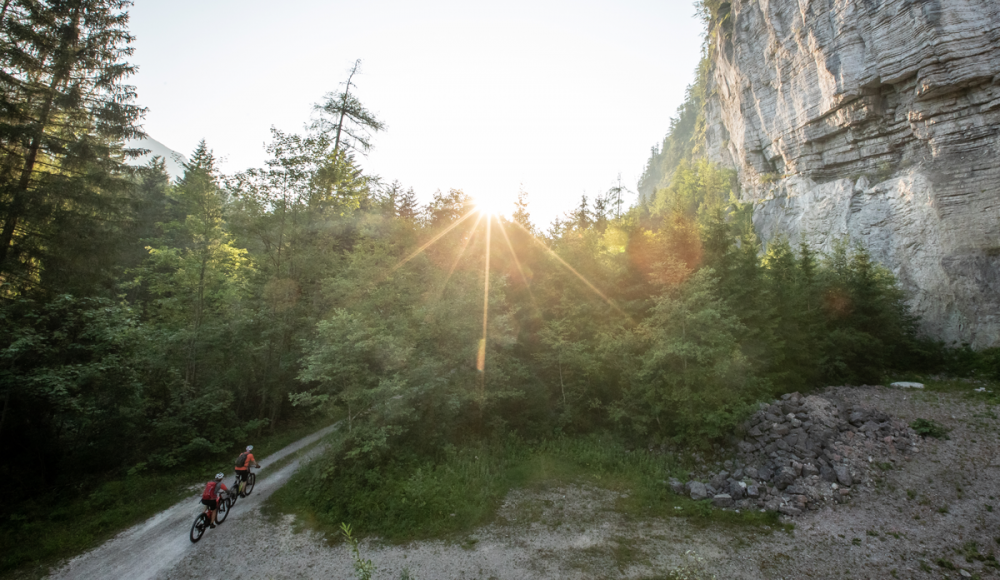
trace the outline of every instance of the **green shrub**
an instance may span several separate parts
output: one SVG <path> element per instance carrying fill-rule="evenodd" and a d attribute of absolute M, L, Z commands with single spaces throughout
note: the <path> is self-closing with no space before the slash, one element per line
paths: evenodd
<path fill-rule="evenodd" d="M 944 426 L 932 420 L 919 418 L 910 424 L 911 428 L 918 434 L 925 437 L 932 437 L 940 439 L 948 439 L 948 433 L 951 429 Z"/>

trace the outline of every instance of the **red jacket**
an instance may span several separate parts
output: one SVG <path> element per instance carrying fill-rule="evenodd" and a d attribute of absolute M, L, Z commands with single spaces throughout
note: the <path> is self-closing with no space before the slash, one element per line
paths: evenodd
<path fill-rule="evenodd" d="M 207 483 L 202 495 L 202 499 L 207 499 L 218 500 L 220 496 L 219 488 L 224 491 L 228 491 L 224 483 L 220 481 L 212 480 Z"/>

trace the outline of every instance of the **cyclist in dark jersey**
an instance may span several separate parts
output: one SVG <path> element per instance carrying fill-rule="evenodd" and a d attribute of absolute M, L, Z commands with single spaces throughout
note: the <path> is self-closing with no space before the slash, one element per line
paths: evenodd
<path fill-rule="evenodd" d="M 261 467 L 256 461 L 252 453 L 253 445 L 248 445 L 244 454 L 243 454 L 238 458 L 235 470 L 240 482 L 240 489 L 242 490 L 250 472 L 250 467 L 253 466 L 259 468 Z"/>

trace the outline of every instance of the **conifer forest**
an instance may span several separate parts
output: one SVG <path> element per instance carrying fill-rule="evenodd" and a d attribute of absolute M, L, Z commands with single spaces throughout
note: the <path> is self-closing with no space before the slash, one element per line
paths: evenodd
<path fill-rule="evenodd" d="M 35 557 L 7 550 L 40 531 L 58 510 L 110 510 L 144 482 L 214 464 L 228 465 L 247 441 L 341 421 L 338 443 L 301 473 L 283 501 L 332 525 L 350 521 L 366 532 L 401 538 L 434 535 L 434 497 L 447 498 L 449 461 L 489 450 L 509 458 L 532 449 L 608 445 L 620 450 L 707 448 L 732 436 L 762 400 L 826 385 L 879 384 L 890 371 L 1000 373 L 996 352 L 944 345 L 921 334 L 895 277 L 860 246 L 845 241 L 829 254 L 783 239 L 761 240 L 752 226 L 752 206 L 740 202 L 736 171 L 706 160 L 698 145 L 704 73 L 700 72 L 663 145 L 652 153 L 643 180 L 669 184 L 635 200 L 622 185 L 574 203 L 548 227 L 531 221 L 532 200 L 545 192 L 521 191 L 514 207 L 495 208 L 459 189 L 439 190 L 425 203 L 409 185 L 364 170 L 364 155 L 388 129 L 350 90 L 359 77 L 316 99 L 315 112 L 299 133 L 273 129 L 264 165 L 232 173 L 220 172 L 213 144 L 202 141 L 173 181 L 161 157 L 137 166 L 144 108 L 133 86 L 127 0 L 6 0 L 0 13 L 0 492 L 0 570 L 14 569 Z"/>

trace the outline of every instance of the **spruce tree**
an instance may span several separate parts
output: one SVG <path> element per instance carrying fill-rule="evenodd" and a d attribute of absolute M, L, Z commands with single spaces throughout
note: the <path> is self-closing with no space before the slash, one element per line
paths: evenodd
<path fill-rule="evenodd" d="M 378 196 L 376 200 L 377 207 L 382 214 L 387 217 L 396 217 L 399 204 L 404 193 L 402 184 L 397 180 L 392 182 L 389 186 L 383 188 L 377 192 Z"/>
<path fill-rule="evenodd" d="M 572 226 L 579 230 L 588 230 L 593 223 L 593 215 L 589 207 L 586 195 L 582 195 L 580 205 L 567 216 Z"/>
<path fill-rule="evenodd" d="M 397 212 L 398 217 L 411 222 L 415 221 L 419 216 L 419 208 L 415 193 L 412 187 L 404 193 L 400 199 Z"/>
<path fill-rule="evenodd" d="M 176 204 L 185 215 L 184 219 L 162 225 L 165 235 L 150 251 L 143 278 L 149 285 L 150 292 L 157 297 L 154 303 L 156 320 L 173 333 L 171 342 L 177 345 L 184 362 L 184 379 L 191 386 L 201 382 L 202 367 L 213 370 L 213 365 L 202 365 L 204 354 L 211 343 L 217 344 L 222 340 L 233 317 L 229 315 L 237 311 L 245 292 L 246 278 L 251 271 L 245 250 L 236 247 L 233 243 L 224 219 L 223 195 L 218 186 L 214 157 L 203 140 L 185 166 L 185 173 L 172 193 Z"/>
<path fill-rule="evenodd" d="M 0 79 L 0 276 L 13 293 L 40 284 L 42 272 L 61 275 L 52 286 L 80 277 L 109 279 L 112 269 L 105 257 L 113 257 L 114 241 L 131 184 L 124 158 L 139 152 L 122 150 L 122 141 L 143 135 L 137 124 L 145 110 L 133 104 L 134 88 L 123 83 L 136 69 L 123 60 L 133 53 L 127 28 L 129 0 L 15 0 L 7 3 L 0 29 L 0 59 L 4 67 Z M 59 257 L 58 268 L 50 263 Z"/>

